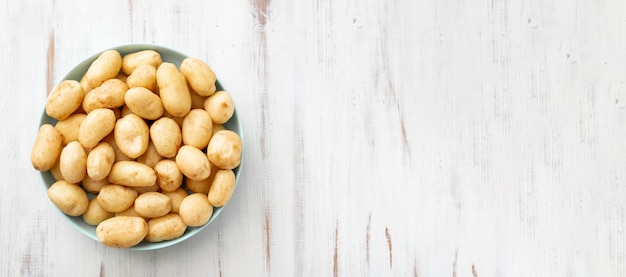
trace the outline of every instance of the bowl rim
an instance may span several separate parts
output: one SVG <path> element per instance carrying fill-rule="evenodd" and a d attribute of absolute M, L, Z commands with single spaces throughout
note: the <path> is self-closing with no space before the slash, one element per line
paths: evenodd
<path fill-rule="evenodd" d="M 94 60 L 104 52 L 110 50 L 117 50 L 122 56 L 139 51 L 146 50 L 153 50 L 158 52 L 163 59 L 163 53 L 167 53 L 167 56 L 175 56 L 181 59 L 180 61 L 163 60 L 163 62 L 169 62 L 174 63 L 178 69 L 183 58 L 191 57 L 175 49 L 157 44 L 137 43 L 130 44 L 124 44 L 104 49 L 88 56 L 77 63 L 59 80 L 55 84 L 55 86 L 65 80 L 73 80 L 80 81 L 80 79 Z M 201 226 L 197 227 L 187 227 L 184 234 L 180 237 L 175 239 L 158 242 L 148 242 L 144 241 L 132 247 L 120 249 L 139 250 L 155 250 L 160 249 L 174 245 L 191 238 L 214 222 L 228 205 L 228 203 L 221 207 L 214 207 L 212 216 L 208 222 Z M 242 143 L 242 148 L 240 160 L 240 164 L 233 170 L 235 174 L 235 184 L 233 190 L 233 194 L 236 192 L 244 162 L 245 152 L 245 138 L 243 126 L 237 111 L 237 105 L 235 105 L 233 116 L 223 125 L 228 126 L 235 126 Z M 53 204 L 52 206 L 59 212 L 66 221 L 82 234 L 98 242 L 95 232 L 96 226 L 88 225 L 82 220 L 82 216 L 73 217 L 64 213 Z M 46 190 L 56 181 L 52 176 L 50 171 L 40 171 L 40 176 Z M 38 127 L 46 123 L 54 125 L 58 120 L 52 118 L 47 115 L 44 108 L 41 114 Z M 225 89 L 219 79 L 216 82 L 217 91 Z M 87 192 L 90 199 L 96 196 Z"/>

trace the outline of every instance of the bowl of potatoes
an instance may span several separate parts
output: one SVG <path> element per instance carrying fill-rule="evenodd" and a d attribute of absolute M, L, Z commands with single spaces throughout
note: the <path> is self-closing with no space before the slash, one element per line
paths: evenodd
<path fill-rule="evenodd" d="M 211 68 L 203 61 L 162 46 L 147 44 L 130 44 L 107 49 L 88 57 L 71 69 L 49 93 L 31 154 L 31 162 L 35 170 L 40 171 L 49 198 L 54 207 L 80 232 L 108 247 L 142 250 L 153 250 L 173 245 L 194 236 L 216 219 L 231 198 L 242 170 L 243 152 L 243 130 L 233 100 L 220 84 Z"/>

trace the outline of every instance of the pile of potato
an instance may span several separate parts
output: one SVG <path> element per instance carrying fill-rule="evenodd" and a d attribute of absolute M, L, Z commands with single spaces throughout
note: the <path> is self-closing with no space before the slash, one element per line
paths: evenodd
<path fill-rule="evenodd" d="M 71 216 L 81 216 L 86 223 L 95 226 L 97 238 L 105 245 L 120 248 L 131 247 L 143 241 L 156 242 L 175 239 L 183 235 L 188 226 L 203 226 L 212 216 L 213 208 L 225 205 L 231 197 L 235 183 L 234 169 L 240 164 L 242 145 L 239 135 L 223 126 L 234 114 L 234 103 L 227 91 L 216 91 L 214 72 L 203 62 L 194 58 L 185 58 L 178 69 L 173 63 L 163 62 L 159 52 L 151 50 L 140 51 L 123 56 L 116 50 L 109 50 L 102 53 L 90 66 L 80 81 L 66 80 L 59 83 L 49 94 L 45 107 L 47 115 L 59 121 L 55 125 L 43 124 L 40 128 L 30 157 L 34 169 L 41 171 L 49 171 L 57 181 L 48 188 L 49 199 L 64 213 Z M 87 192 L 97 194 L 90 202 Z"/>

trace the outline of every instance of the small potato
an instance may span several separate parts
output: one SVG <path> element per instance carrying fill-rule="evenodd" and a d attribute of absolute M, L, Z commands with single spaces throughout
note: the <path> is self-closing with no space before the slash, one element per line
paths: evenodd
<path fill-rule="evenodd" d="M 168 240 L 172 240 L 181 237 L 184 233 L 187 227 L 184 223 L 182 219 L 179 215 L 174 213 L 171 213 L 164 216 L 156 218 L 151 219 L 148 221 L 149 231 L 145 238 L 146 241 L 151 242 L 158 242 Z"/>
<path fill-rule="evenodd" d="M 122 71 L 127 75 L 131 75 L 135 69 L 142 65 L 149 65 L 155 68 L 155 69 L 159 67 L 162 62 L 162 59 L 159 53 L 153 50 L 145 50 L 125 55 L 122 60 Z"/>
<path fill-rule="evenodd" d="M 215 207 L 221 207 L 225 205 L 230 199 L 232 195 L 235 185 L 235 173 L 231 170 L 219 170 L 216 174 L 211 186 L 210 190 L 208 194 L 208 199 L 210 204 Z"/>
<path fill-rule="evenodd" d="M 180 203 L 181 205 L 182 201 L 188 194 L 186 190 L 182 188 L 178 188 L 178 189 L 172 192 L 161 192 L 164 194 L 168 196 L 171 200 L 171 212 L 174 213 L 179 213 Z"/>
<path fill-rule="evenodd" d="M 63 145 L 67 145 L 70 141 L 78 141 L 78 135 L 80 126 L 87 114 L 79 113 L 70 115 L 67 119 L 58 121 L 55 125 L 55 127 L 63 137 Z"/>
<path fill-rule="evenodd" d="M 99 241 L 106 246 L 120 248 L 126 248 L 134 246 L 140 243 L 144 239 L 148 232 L 148 224 L 142 217 L 120 216 L 110 218 L 100 223 L 96 229 L 96 235 Z"/>
<path fill-rule="evenodd" d="M 50 124 L 43 124 L 39 129 L 34 145 L 31 152 L 31 163 L 36 170 L 45 171 L 50 170 L 56 163 L 61 153 L 63 146 L 63 138 L 59 131 Z"/>
<path fill-rule="evenodd" d="M 180 66 L 180 70 L 189 84 L 195 92 L 202 96 L 209 96 L 214 94 L 216 90 L 215 81 L 216 83 L 216 76 L 208 65 L 202 61 L 198 59 L 194 58 L 187 58 L 182 61 Z"/>
<path fill-rule="evenodd" d="M 112 146 L 105 142 L 100 142 L 96 147 L 92 149 L 87 157 L 87 163 L 86 161 L 87 171 L 87 175 L 94 180 L 99 181 L 105 179 L 108 175 L 115 160 L 115 152 Z"/>
<path fill-rule="evenodd" d="M 122 105 L 122 108 L 120 112 L 120 117 L 117 119 L 124 117 L 129 114 L 132 114 L 132 112 L 128 106 L 124 105 L 123 107 Z"/>
<path fill-rule="evenodd" d="M 136 212 L 145 217 L 154 218 L 166 215 L 171 211 L 171 200 L 168 196 L 158 192 L 147 192 L 138 196 L 134 203 Z"/>
<path fill-rule="evenodd" d="M 154 185 L 156 181 L 156 175 L 153 169 L 146 165 L 133 161 L 122 161 L 114 163 L 112 168 L 108 177 L 109 182 L 113 184 L 119 184 L 131 187 L 145 187 Z"/>
<path fill-rule="evenodd" d="M 184 77 L 178 70 L 175 65 L 171 63 L 163 62 L 158 68 L 156 74 L 157 83 L 161 99 L 164 107 L 167 112 L 174 116 L 183 117 L 191 110 L 191 97 Z"/>
<path fill-rule="evenodd" d="M 61 82 L 52 90 L 47 99 L 45 107 L 47 115 L 58 120 L 63 120 L 69 117 L 79 107 L 83 100 L 84 94 L 83 89 L 78 81 L 72 80 L 66 80 Z"/>
<path fill-rule="evenodd" d="M 123 82 L 126 82 L 128 77 L 128 75 L 127 75 L 122 72 L 120 72 L 115 78 Z"/>
<path fill-rule="evenodd" d="M 208 158 L 213 164 L 222 169 L 234 169 L 239 165 L 241 160 L 242 143 L 238 134 L 229 130 L 223 130 L 214 134 L 209 143 L 207 150 L 207 154 Z"/>
<path fill-rule="evenodd" d="M 59 157 L 52 168 L 51 167 L 50 172 L 52 176 L 56 181 L 63 180 L 64 180 L 60 170 L 60 155 Z"/>
<path fill-rule="evenodd" d="M 227 92 L 223 91 L 219 91 L 214 94 L 206 99 L 204 103 L 204 109 L 208 112 L 212 119 L 212 121 L 218 124 L 223 124 L 227 122 L 231 118 L 234 113 L 234 103 L 231 97 Z"/>
<path fill-rule="evenodd" d="M 118 74 L 121 68 L 122 60 L 120 53 L 116 50 L 107 50 L 102 53 L 90 66 L 84 76 L 88 84 L 91 88 L 96 88 L 100 86 L 106 80 L 115 78 Z"/>
<path fill-rule="evenodd" d="M 110 184 L 102 187 L 96 198 L 99 204 L 104 210 L 115 213 L 123 211 L 130 207 L 134 202 L 138 195 L 136 191 L 132 189 L 122 185 Z"/>
<path fill-rule="evenodd" d="M 116 121 L 114 131 L 114 135 L 118 148 L 127 156 L 133 159 L 139 157 L 147 150 L 149 142 L 149 128 L 146 122 L 140 117 L 134 114 L 130 114 Z"/>
<path fill-rule="evenodd" d="M 139 193 L 137 194 L 142 194 L 148 192 L 155 192 L 159 191 L 160 188 L 158 184 L 156 183 L 150 186 L 138 187 L 130 187 L 133 189 Z"/>
<path fill-rule="evenodd" d="M 82 106 L 85 112 L 89 113 L 95 109 L 100 108 L 117 108 L 121 107 L 124 103 L 124 96 L 128 89 L 128 86 L 122 81 L 118 79 L 108 79 L 98 87 L 95 88 L 86 94 L 82 102 Z"/>
<path fill-rule="evenodd" d="M 143 87 L 136 87 L 128 90 L 124 98 L 127 107 L 135 114 L 145 119 L 151 120 L 155 120 L 159 118 L 163 115 L 164 109 L 160 97 L 155 94 L 151 91 Z"/>
<path fill-rule="evenodd" d="M 185 145 L 180 148 L 176 157 L 176 164 L 180 170 L 187 178 L 198 181 L 203 180 L 209 177 L 210 173 L 210 168 L 209 161 L 207 157 L 202 151 L 197 148 L 187 145 Z"/>
<path fill-rule="evenodd" d="M 213 206 L 208 202 L 208 198 L 206 194 L 200 193 L 196 193 L 186 196 L 181 203 L 179 210 L 179 213 L 183 220 L 186 225 L 192 227 L 196 227 L 201 226 L 207 223 L 210 219 L 212 215 L 213 211 Z"/>
<path fill-rule="evenodd" d="M 80 216 L 87 210 L 89 203 L 87 195 L 78 185 L 64 181 L 57 181 L 48 188 L 48 197 L 54 204 L 57 207 L 64 213 L 71 216 Z"/>
<path fill-rule="evenodd" d="M 150 137 L 159 155 L 166 158 L 171 158 L 175 157 L 181 145 L 182 141 L 182 137 L 181 130 L 178 124 L 172 119 L 166 117 L 162 117 L 153 123 L 150 128 Z"/>
<path fill-rule="evenodd" d="M 216 166 L 209 162 L 210 167 L 211 171 L 210 174 L 208 178 L 200 181 L 195 181 L 189 178 L 185 178 L 185 185 L 187 189 L 193 192 L 207 194 L 209 191 L 212 183 L 214 179 L 215 175 L 219 170 Z"/>
<path fill-rule="evenodd" d="M 102 109 L 95 109 L 87 115 L 80 126 L 79 130 L 78 141 L 86 148 L 93 148 L 114 129 L 116 120 L 114 112 L 109 109 L 104 108 Z"/>
<path fill-rule="evenodd" d="M 189 87 L 190 93 L 190 95 L 192 103 L 191 109 L 204 109 L 204 101 L 205 101 L 207 97 L 203 96 L 201 96 L 190 88 Z"/>
<path fill-rule="evenodd" d="M 77 183 L 81 182 L 87 173 L 86 169 L 87 155 L 86 151 L 83 147 L 79 142 L 73 141 L 63 148 L 60 157 L 60 170 L 63 177 L 67 182 L 73 183 Z"/>
<path fill-rule="evenodd" d="M 106 178 L 102 180 L 98 181 L 92 179 L 87 175 L 82 181 L 81 183 L 83 188 L 87 191 L 94 194 L 98 194 L 102 187 L 111 183 Z"/>
<path fill-rule="evenodd" d="M 84 222 L 90 225 L 96 226 L 103 221 L 109 218 L 113 217 L 114 214 L 102 208 L 98 203 L 96 197 L 90 201 L 86 212 L 82 216 Z"/>
<path fill-rule="evenodd" d="M 86 94 L 92 90 L 93 88 L 89 83 L 86 78 L 84 74 L 79 83 L 80 83 L 81 87 L 83 90 L 84 94 Z M 83 106 L 78 106 L 81 107 Z"/>
<path fill-rule="evenodd" d="M 227 130 L 226 129 L 223 124 L 217 124 L 213 123 L 212 126 L 212 136 L 219 131 L 223 130 Z"/>
<path fill-rule="evenodd" d="M 166 111 L 165 111 L 163 115 L 163 117 L 166 117 L 171 119 L 174 120 L 179 127 L 180 128 L 182 128 L 182 123 L 184 119 L 184 117 L 177 117 L 170 114 Z"/>
<path fill-rule="evenodd" d="M 140 87 L 146 88 L 151 91 L 154 91 L 156 84 L 156 68 L 150 65 L 145 64 L 141 65 L 134 70 L 132 74 L 127 77 L 126 82 L 129 88 Z"/>
<path fill-rule="evenodd" d="M 150 167 L 154 168 L 157 163 L 162 160 L 163 160 L 163 157 L 159 155 L 153 143 L 151 142 L 150 142 L 147 150 L 140 156 L 137 159 L 138 162 L 148 165 Z"/>
<path fill-rule="evenodd" d="M 206 111 L 202 109 L 192 109 L 185 117 L 183 121 L 182 128 L 182 139 L 184 144 L 196 147 L 196 148 L 201 149 L 206 148 L 210 140 L 212 132 L 212 123 L 210 115 Z"/>
<path fill-rule="evenodd" d="M 115 140 L 114 133 L 110 133 L 109 135 L 105 137 L 102 141 L 107 143 L 113 147 L 115 154 L 115 162 L 124 161 L 129 161 L 133 160 L 124 154 L 119 148 Z"/>
<path fill-rule="evenodd" d="M 115 213 L 115 216 L 133 216 L 142 218 L 146 220 L 149 218 L 143 217 L 139 214 L 138 214 L 134 208 L 134 202 L 129 208 L 123 211 Z"/>
<path fill-rule="evenodd" d="M 165 192 L 171 192 L 177 190 L 182 184 L 183 179 L 183 175 L 177 166 L 176 162 L 169 160 L 161 160 L 155 165 L 154 170 L 157 176 L 157 183 L 161 189 Z"/>

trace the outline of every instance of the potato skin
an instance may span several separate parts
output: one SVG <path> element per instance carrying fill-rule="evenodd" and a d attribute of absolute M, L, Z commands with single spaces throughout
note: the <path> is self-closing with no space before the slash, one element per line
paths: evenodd
<path fill-rule="evenodd" d="M 156 175 L 153 169 L 146 165 L 135 161 L 122 161 L 114 163 L 108 177 L 109 182 L 113 184 L 119 184 L 130 187 L 146 187 L 154 185 L 156 181 Z"/>
<path fill-rule="evenodd" d="M 202 61 L 196 58 L 185 58 L 181 63 L 180 70 L 191 87 L 198 95 L 203 96 L 209 96 L 214 94 L 216 90 L 215 81 L 216 83 L 216 77 L 214 73 L 208 65 Z"/>
<path fill-rule="evenodd" d="M 140 87 L 146 88 L 151 91 L 154 91 L 156 87 L 156 68 L 151 65 L 145 64 L 139 66 L 134 70 L 132 74 L 127 77 L 126 82 L 129 88 Z"/>
<path fill-rule="evenodd" d="M 176 156 L 176 164 L 180 170 L 187 178 L 198 181 L 203 180 L 208 178 L 210 174 L 210 169 L 209 161 L 206 155 L 200 150 L 192 146 L 187 145 L 183 145 L 179 150 Z"/>
<path fill-rule="evenodd" d="M 90 225 L 97 226 L 101 222 L 109 218 L 113 217 L 114 214 L 110 212 L 103 209 L 98 203 L 96 197 L 90 201 L 86 212 L 82 216 L 84 222 Z"/>
<path fill-rule="evenodd" d="M 31 151 L 31 163 L 36 170 L 43 171 L 50 170 L 56 163 L 61 153 L 63 146 L 63 138 L 59 131 L 50 124 L 43 124 L 39 129 L 34 145 Z"/>
<path fill-rule="evenodd" d="M 201 226 L 207 223 L 210 219 L 212 215 L 213 211 L 213 207 L 208 201 L 207 195 L 202 193 L 195 193 L 189 195 L 183 199 L 179 208 L 179 213 L 183 220 L 186 225 L 192 227 L 196 227 Z"/>
<path fill-rule="evenodd" d="M 93 88 L 97 88 L 106 80 L 115 78 L 119 72 L 121 68 L 122 63 L 122 59 L 120 53 L 116 50 L 107 50 L 102 53 L 90 66 L 84 76 L 89 87 Z"/>
<path fill-rule="evenodd" d="M 228 203 L 232 195 L 235 185 L 235 173 L 231 170 L 220 170 L 216 173 L 208 194 L 208 199 L 210 204 L 215 207 L 222 207 Z"/>
<path fill-rule="evenodd" d="M 213 164 L 222 169 L 234 169 L 239 165 L 241 160 L 242 144 L 241 139 L 237 133 L 229 130 L 221 130 L 214 134 L 209 143 L 207 150 L 207 154 L 208 158 Z"/>
<path fill-rule="evenodd" d="M 148 232 L 148 224 L 143 218 L 130 216 L 116 216 L 103 221 L 96 227 L 96 235 L 100 242 L 106 246 L 120 248 L 127 248 L 138 244 L 144 239 Z"/>
<path fill-rule="evenodd" d="M 157 176 L 157 183 L 163 192 L 171 192 L 176 190 L 182 185 L 183 179 L 183 175 L 175 162 L 171 160 L 161 160 L 155 165 L 154 169 Z"/>
<path fill-rule="evenodd" d="M 181 130 L 179 126 L 172 118 L 162 117 L 154 122 L 150 127 L 150 138 L 154 145 L 158 154 L 163 157 L 167 158 L 171 158 L 175 157 L 181 145 L 182 141 L 182 137 Z"/>
<path fill-rule="evenodd" d="M 160 97 L 155 94 L 151 91 L 143 87 L 136 87 L 128 90 L 124 98 L 126 105 L 130 110 L 133 113 L 145 119 L 151 120 L 155 120 L 160 118 L 163 114 L 164 110 Z"/>
<path fill-rule="evenodd" d="M 86 193 L 78 185 L 62 180 L 54 183 L 48 188 L 48 197 L 62 212 L 70 216 L 79 216 L 85 213 L 89 205 L 89 201 Z"/>
<path fill-rule="evenodd" d="M 186 115 L 183 121 L 182 126 L 182 139 L 184 144 L 193 146 L 199 149 L 205 148 L 208 144 L 212 135 L 212 123 L 210 115 L 206 111 L 202 109 L 193 109 Z"/>
<path fill-rule="evenodd" d="M 163 216 L 167 214 L 171 211 L 171 200 L 168 196 L 158 192 L 147 192 L 138 196 L 134 203 L 135 211 L 139 214 L 145 217 L 154 218 Z"/>
<path fill-rule="evenodd" d="M 95 109 L 100 108 L 120 108 L 124 103 L 124 96 L 128 89 L 128 86 L 122 81 L 118 79 L 110 79 L 103 82 L 100 86 L 93 89 L 88 93 L 85 96 L 82 103 L 82 107 L 85 112 L 89 113 Z"/>
<path fill-rule="evenodd" d="M 174 213 L 170 213 L 161 217 L 150 219 L 148 222 L 148 227 L 149 231 L 145 238 L 146 241 L 151 242 L 158 242 L 166 240 L 172 240 L 181 237 L 184 233 L 187 227 L 184 223 L 182 219 L 179 215 Z"/>
<path fill-rule="evenodd" d="M 116 121 L 114 129 L 114 135 L 117 146 L 121 152 L 125 154 L 128 158 L 134 159 L 142 155 L 147 150 L 149 142 L 149 128 L 146 122 L 140 117 L 134 114 L 129 114 Z"/>
<path fill-rule="evenodd" d="M 159 89 L 159 93 L 165 110 L 173 116 L 183 117 L 191 110 L 191 97 L 184 77 L 178 70 L 174 64 L 165 62 L 158 67 L 156 75 L 157 83 Z"/>
<path fill-rule="evenodd" d="M 58 120 L 63 120 L 69 117 L 72 113 L 78 109 L 83 100 L 84 94 L 83 89 L 78 81 L 72 80 L 64 80 L 57 85 L 51 92 L 47 99 L 45 107 L 47 115 Z"/>
<path fill-rule="evenodd" d="M 147 150 L 140 156 L 136 159 L 136 161 L 147 165 L 150 167 L 154 168 L 156 164 L 160 161 L 164 159 L 163 157 L 159 155 L 153 143 L 154 142 L 149 142 L 149 145 Z"/>
<path fill-rule="evenodd" d="M 86 148 L 93 148 L 114 129 L 116 119 L 113 111 L 105 108 L 95 109 L 87 115 L 80 126 L 79 130 L 78 141 Z"/>
<path fill-rule="evenodd" d="M 108 175 L 115 160 L 115 152 L 112 146 L 105 142 L 101 142 L 91 150 L 87 157 L 86 165 L 87 173 L 93 180 L 99 181 L 105 179 Z"/>
<path fill-rule="evenodd" d="M 124 56 L 122 60 L 122 72 L 127 75 L 131 75 L 139 66 L 144 65 L 149 65 L 155 68 L 155 69 L 159 67 L 162 62 L 162 59 L 159 53 L 153 50 L 143 50 L 137 52 L 131 53 Z"/>
<path fill-rule="evenodd" d="M 231 97 L 227 92 L 223 91 L 219 91 L 214 94 L 206 99 L 204 103 L 204 109 L 208 112 L 211 117 L 213 122 L 217 124 L 223 124 L 227 122 L 231 118 L 234 113 L 234 103 Z"/>
<path fill-rule="evenodd" d="M 102 187 L 96 198 L 100 206 L 105 210 L 114 213 L 123 211 L 132 206 L 138 194 L 135 190 L 121 185 L 114 184 L 110 184 Z"/>
<path fill-rule="evenodd" d="M 180 204 L 181 204 L 184 198 L 188 195 L 187 191 L 183 188 L 178 188 L 178 189 L 172 192 L 163 192 L 163 194 L 167 195 L 171 200 L 171 212 L 174 213 L 179 213 Z"/>
<path fill-rule="evenodd" d="M 87 159 L 87 155 L 85 150 L 81 144 L 77 141 L 73 141 L 63 148 L 60 157 L 60 170 L 62 175 L 65 180 L 71 183 L 77 183 L 81 182 L 87 173 L 86 165 Z"/>
<path fill-rule="evenodd" d="M 63 145 L 67 145 L 70 141 L 78 141 L 78 134 L 80 126 L 82 122 L 87 115 L 83 113 L 76 113 L 63 120 L 58 121 L 55 125 L 55 127 L 63 137 Z"/>

